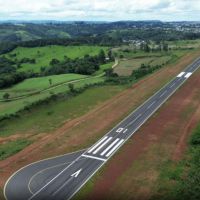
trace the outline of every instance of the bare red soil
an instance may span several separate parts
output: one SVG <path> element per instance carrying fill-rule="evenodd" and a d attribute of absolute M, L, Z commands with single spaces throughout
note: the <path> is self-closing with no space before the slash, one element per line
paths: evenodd
<path fill-rule="evenodd" d="M 145 169 L 132 168 L 133 164 L 138 160 L 145 158 L 142 162 L 148 166 L 151 161 L 155 160 L 155 166 L 160 159 L 160 166 L 163 160 L 172 159 L 177 161 L 181 159 L 186 149 L 188 137 L 191 133 L 192 130 L 197 124 L 200 119 L 200 95 L 199 91 L 200 85 L 200 71 L 199 71 L 191 77 L 191 78 L 156 114 L 138 131 L 115 157 L 109 161 L 98 179 L 97 179 L 93 190 L 86 199 L 92 199 L 101 200 L 110 199 L 108 200 L 117 199 L 140 199 L 149 199 L 150 195 L 150 189 L 146 188 L 146 191 L 142 189 L 144 187 L 138 183 L 143 180 L 149 179 L 151 189 L 153 183 L 155 184 L 159 171 L 155 172 L 150 175 L 147 169 L 147 174 L 143 170 Z M 147 152 L 152 151 L 152 147 L 158 145 L 160 152 L 155 152 L 152 158 L 144 155 L 149 153 Z M 122 178 L 129 170 L 127 178 Z M 136 192 L 134 188 L 134 186 L 138 187 Z M 165 157 L 160 158 L 160 154 Z M 125 197 L 129 192 L 129 197 Z M 133 186 L 129 188 L 124 186 Z M 127 179 L 132 179 L 131 181 Z"/>

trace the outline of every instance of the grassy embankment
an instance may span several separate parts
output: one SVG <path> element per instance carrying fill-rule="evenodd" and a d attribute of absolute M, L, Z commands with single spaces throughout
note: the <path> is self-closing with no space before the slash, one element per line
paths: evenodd
<path fill-rule="evenodd" d="M 101 103 L 109 99 L 115 95 L 123 90 L 125 86 L 111 86 L 101 86 L 88 89 L 83 93 L 69 99 L 65 99 L 65 97 L 56 100 L 49 103 L 45 105 L 43 104 L 35 107 L 29 110 L 24 111 L 21 113 L 19 118 L 15 118 L 7 120 L 0 122 L 0 136 L 4 136 L 12 135 L 18 133 L 24 134 L 28 132 L 34 133 L 47 132 L 54 130 L 62 125 L 66 121 L 71 119 L 76 118 L 88 112 L 96 106 Z"/>
<path fill-rule="evenodd" d="M 19 140 L 12 141 L 5 144 L 1 144 L 0 147 L 0 160 L 3 160 L 10 156 L 15 154 L 23 149 L 31 143 L 31 141 L 24 139 L 17 139 Z"/>
<path fill-rule="evenodd" d="M 5 198 L 4 199 L 3 189 L 0 189 L 0 199 L 4 200 Z"/>
<path fill-rule="evenodd" d="M 50 89 L 52 90 L 47 90 L 38 94 L 24 98 L 13 101 L 4 102 L 0 102 L 0 112 L 1 112 L 0 116 L 9 115 L 9 114 L 13 114 L 21 110 L 25 107 L 29 106 L 32 104 L 41 100 L 44 100 L 52 96 L 53 94 L 66 93 L 69 91 L 68 83 L 64 84 L 61 85 L 61 86 Z M 100 77 L 93 77 L 95 78 L 87 79 L 74 83 L 74 88 L 76 89 L 84 87 L 87 84 L 91 84 L 100 83 L 104 81 L 104 78 Z"/>
<path fill-rule="evenodd" d="M 58 85 L 76 80 L 80 80 L 85 78 L 89 76 L 87 76 L 76 74 L 65 74 L 61 75 L 55 75 L 37 78 L 33 78 L 27 79 L 24 81 L 10 88 L 0 90 L 0 99 L 3 99 L 3 95 L 6 93 L 9 93 L 10 97 L 9 96 L 10 99 L 18 97 L 25 95 L 27 95 L 39 92 L 49 88 L 51 88 Z M 51 79 L 51 84 L 50 82 Z"/>

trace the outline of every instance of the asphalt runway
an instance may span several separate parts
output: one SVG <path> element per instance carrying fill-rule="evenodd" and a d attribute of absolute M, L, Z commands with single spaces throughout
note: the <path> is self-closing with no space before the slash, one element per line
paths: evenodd
<path fill-rule="evenodd" d="M 176 77 L 156 93 L 109 132 L 94 145 L 86 150 L 49 159 L 37 162 L 25 167 L 14 174 L 7 182 L 4 188 L 4 194 L 7 200 L 67 200 L 72 198 L 80 189 L 114 154 L 158 109 L 166 102 L 168 98 L 176 92 L 179 87 L 200 67 L 200 57 L 190 65 L 183 71 L 179 73 Z"/>

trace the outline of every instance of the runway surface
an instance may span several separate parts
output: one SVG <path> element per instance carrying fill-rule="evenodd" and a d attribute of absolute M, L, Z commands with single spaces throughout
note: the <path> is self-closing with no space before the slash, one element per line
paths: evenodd
<path fill-rule="evenodd" d="M 190 65 L 183 71 L 181 72 L 171 81 L 127 117 L 90 148 L 86 150 L 65 155 L 47 160 L 40 161 L 32 164 L 16 172 L 7 182 L 4 188 L 4 194 L 7 200 L 67 200 L 72 198 L 79 190 L 112 156 L 157 110 L 165 103 L 170 96 L 174 94 L 179 87 L 200 67 L 200 57 Z"/>

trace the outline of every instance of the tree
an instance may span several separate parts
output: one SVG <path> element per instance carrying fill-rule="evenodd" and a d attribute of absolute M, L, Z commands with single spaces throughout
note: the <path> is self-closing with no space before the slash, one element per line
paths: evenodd
<path fill-rule="evenodd" d="M 71 93 L 75 92 L 74 85 L 75 84 L 69 83 L 68 85 L 70 92 L 73 92 Z"/>
<path fill-rule="evenodd" d="M 41 67 L 40 70 L 41 73 L 45 72 L 46 67 Z"/>
<path fill-rule="evenodd" d="M 144 46 L 144 51 L 146 52 L 150 52 L 151 49 L 150 48 L 148 44 L 146 43 Z"/>
<path fill-rule="evenodd" d="M 7 100 L 9 99 L 10 95 L 9 93 L 5 93 L 3 96 L 4 99 Z"/>
<path fill-rule="evenodd" d="M 57 59 L 53 58 L 50 62 L 50 65 L 53 66 L 60 63 L 61 62 Z"/>
<path fill-rule="evenodd" d="M 167 52 L 169 49 L 169 47 L 167 43 L 163 43 L 163 50 Z"/>
<path fill-rule="evenodd" d="M 108 56 L 110 61 L 114 61 L 114 57 L 112 53 L 112 50 L 109 50 L 108 52 Z"/>
<path fill-rule="evenodd" d="M 51 87 L 52 84 L 52 79 L 49 79 L 49 83 Z"/>
<path fill-rule="evenodd" d="M 109 69 L 104 70 L 106 77 L 117 77 L 119 76 L 115 73 L 114 72 L 113 68 L 109 68 Z"/>
<path fill-rule="evenodd" d="M 106 58 L 104 50 L 101 50 L 98 57 L 99 57 L 99 61 L 102 65 L 103 63 L 104 65 Z"/>

